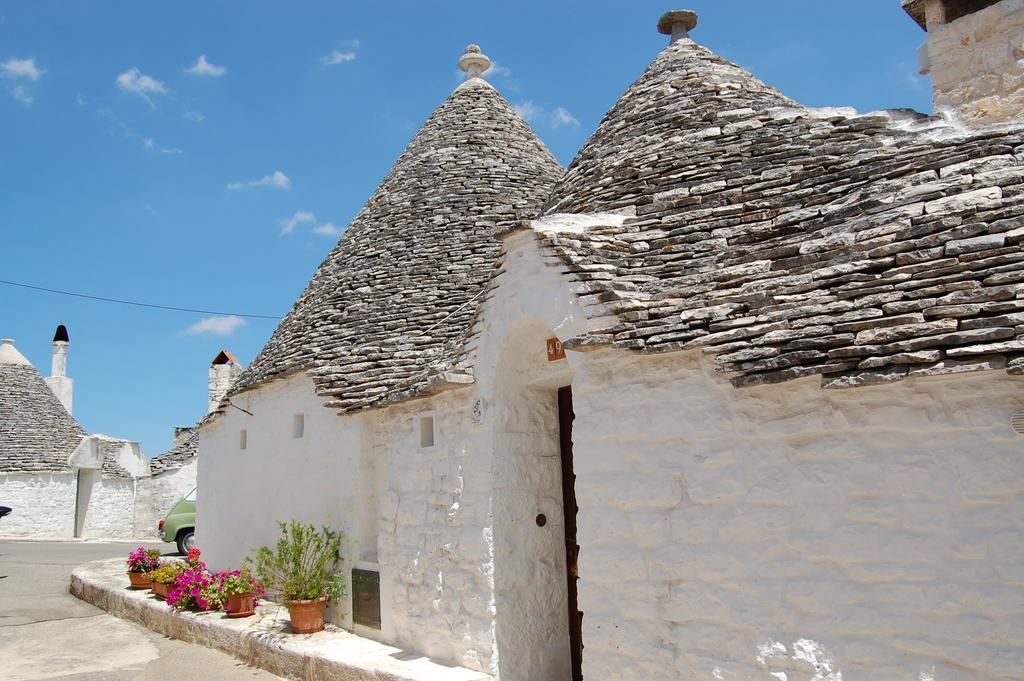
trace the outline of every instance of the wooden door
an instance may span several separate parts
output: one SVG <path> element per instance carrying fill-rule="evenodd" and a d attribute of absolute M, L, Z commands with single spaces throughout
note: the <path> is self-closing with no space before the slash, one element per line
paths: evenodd
<path fill-rule="evenodd" d="M 561 459 L 563 503 L 567 571 L 568 613 L 572 670 L 572 681 L 582 681 L 582 620 L 583 614 L 579 611 L 577 593 L 579 547 L 577 543 L 577 516 L 578 508 L 575 491 L 575 477 L 573 465 L 572 436 L 572 425 L 574 418 L 571 387 L 565 387 L 558 390 L 559 438 Z"/>

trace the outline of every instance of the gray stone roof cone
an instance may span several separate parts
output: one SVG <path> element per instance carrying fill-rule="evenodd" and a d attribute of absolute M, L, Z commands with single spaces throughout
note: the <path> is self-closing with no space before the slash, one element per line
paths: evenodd
<path fill-rule="evenodd" d="M 3 339 L 0 343 L 0 472 L 15 472 L 34 473 L 71 471 L 67 459 L 86 433 L 66 410 L 35 368 L 15 347 L 12 339 Z"/>
<path fill-rule="evenodd" d="M 340 239 L 259 355 L 240 377 L 229 395 L 299 369 L 309 369 L 319 394 L 340 410 L 363 409 L 422 385 L 429 373 L 450 362 L 476 311 L 484 287 L 501 249 L 495 233 L 508 229 L 520 219 L 535 216 L 563 170 L 526 123 L 483 77 L 490 61 L 473 45 L 458 62 L 469 77 L 430 116 Z"/>
<path fill-rule="evenodd" d="M 903 110 L 860 114 L 851 109 L 817 109 L 801 106 L 740 68 L 688 39 L 697 17 L 677 11 L 661 21 L 658 29 L 675 37 L 610 110 L 557 185 L 543 211 L 544 215 L 618 213 L 604 225 L 563 235 L 552 227 L 540 240 L 563 260 L 570 274 L 582 277 L 599 270 L 587 293 L 608 302 L 591 314 L 610 320 L 607 326 L 566 342 L 567 347 L 608 345 L 644 353 L 702 348 L 738 387 L 820 375 L 823 388 L 843 388 L 983 369 L 1024 373 L 1024 301 L 1017 296 L 1024 273 L 1024 154 L 1024 129 L 1018 124 L 971 131 L 950 121 Z"/>

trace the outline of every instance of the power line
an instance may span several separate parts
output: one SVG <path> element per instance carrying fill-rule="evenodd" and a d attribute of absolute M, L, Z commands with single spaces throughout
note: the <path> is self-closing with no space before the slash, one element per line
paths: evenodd
<path fill-rule="evenodd" d="M 0 284 L 6 284 L 12 286 L 75 297 L 111 303 L 166 310 L 183 312 L 262 319 L 282 319 L 278 316 L 236 313 L 207 310 L 161 305 L 124 300 L 84 294 L 36 286 L 0 279 Z"/>

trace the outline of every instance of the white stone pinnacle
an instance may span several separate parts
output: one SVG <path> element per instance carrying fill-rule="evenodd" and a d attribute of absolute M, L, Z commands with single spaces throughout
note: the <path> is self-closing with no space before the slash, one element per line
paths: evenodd
<path fill-rule="evenodd" d="M 8 338 L 0 339 L 0 364 L 17 364 L 28 365 L 31 363 L 14 347 L 14 339 Z"/>
<path fill-rule="evenodd" d="M 458 66 L 462 71 L 466 72 L 469 79 L 480 78 L 491 66 L 491 60 L 481 52 L 480 48 L 475 44 L 471 44 L 467 46 L 465 54 L 458 60 Z"/>
<path fill-rule="evenodd" d="M 688 33 L 696 27 L 697 23 L 697 13 L 690 10 L 674 10 L 666 13 L 659 19 L 658 26 L 658 31 L 663 34 L 670 35 L 670 45 L 681 39 L 689 38 Z"/>

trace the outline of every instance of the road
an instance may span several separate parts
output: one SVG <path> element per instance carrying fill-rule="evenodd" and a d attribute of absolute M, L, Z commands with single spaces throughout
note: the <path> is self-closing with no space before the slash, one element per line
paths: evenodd
<path fill-rule="evenodd" d="M 22 542 L 0 540 L 0 677 L 5 681 L 41 681 L 51 679 L 66 681 L 162 681 L 167 679 L 277 681 L 278 677 L 248 666 L 221 652 L 171 639 L 115 617 L 70 595 L 68 591 L 71 569 L 84 562 L 127 555 L 138 543 Z M 145 546 L 171 552 L 175 550 L 173 545 L 157 543 Z"/>

